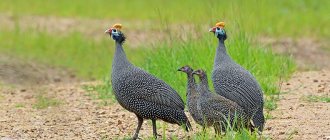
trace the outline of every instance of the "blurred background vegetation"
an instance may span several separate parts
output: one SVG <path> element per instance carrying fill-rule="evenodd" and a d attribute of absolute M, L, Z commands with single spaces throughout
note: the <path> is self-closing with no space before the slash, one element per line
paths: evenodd
<path fill-rule="evenodd" d="M 237 0 L 227 1 L 209 0 L 205 1 L 195 0 L 184 0 L 180 1 L 170 0 L 144 0 L 140 1 L 122 0 L 81 0 L 77 1 L 57 0 L 3 0 L 0 4 L 0 17 L 2 21 L 0 27 L 0 54 L 13 56 L 25 60 L 31 60 L 35 62 L 63 68 L 74 72 L 78 77 L 86 80 L 95 79 L 103 79 L 109 76 L 114 49 L 114 41 L 104 34 L 104 30 L 115 23 L 122 23 L 124 27 L 123 31 L 128 37 L 125 49 L 130 60 L 135 64 L 160 77 L 177 89 L 184 99 L 185 87 L 185 75 L 177 72 L 177 68 L 188 63 L 195 68 L 205 68 L 210 75 L 217 42 L 215 37 L 208 32 L 208 28 L 213 26 L 217 21 L 225 21 L 229 38 L 227 42 L 228 50 L 233 59 L 251 71 L 260 82 L 266 94 L 278 93 L 278 81 L 289 76 L 296 68 L 291 56 L 275 54 L 272 50 L 266 48 L 258 40 L 262 38 L 310 38 L 320 40 L 326 40 L 330 36 L 329 27 L 330 20 L 329 11 L 330 1 L 326 0 L 315 1 L 311 0 L 271 0 L 267 1 L 259 0 Z"/>

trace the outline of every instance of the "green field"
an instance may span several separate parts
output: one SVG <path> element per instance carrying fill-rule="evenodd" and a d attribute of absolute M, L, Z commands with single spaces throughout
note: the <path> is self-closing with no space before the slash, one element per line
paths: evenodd
<path fill-rule="evenodd" d="M 149 35 L 150 32 L 161 32 L 165 38 L 155 43 L 143 43 L 134 48 L 129 46 L 134 43 L 130 38 L 130 34 L 126 34 L 129 38 L 124 46 L 127 56 L 132 63 L 150 72 L 170 84 L 180 93 L 181 97 L 185 100 L 186 82 L 186 76 L 176 71 L 179 67 L 188 64 L 195 68 L 204 68 L 210 76 L 217 43 L 217 39 L 204 27 L 210 27 L 218 21 L 225 21 L 229 38 L 226 42 L 229 54 L 234 60 L 253 73 L 261 85 L 266 95 L 279 94 L 278 82 L 289 77 L 295 70 L 295 64 L 291 57 L 276 54 L 257 42 L 259 37 L 280 38 L 311 38 L 319 40 L 326 40 L 330 35 L 330 9 L 330 1 L 326 0 L 315 1 L 311 0 L 296 1 L 292 0 L 271 0 L 267 1 L 257 0 L 211 1 L 190 0 L 174 1 L 148 0 L 138 1 L 124 0 L 118 1 L 92 0 L 69 1 L 65 0 L 2 0 L 0 4 L 0 15 L 7 15 L 19 19 L 26 16 L 49 17 L 92 20 L 122 21 L 130 25 L 124 25 L 123 32 L 127 31 L 125 27 L 142 32 L 151 40 L 156 40 L 153 36 Z M 94 38 L 77 29 L 68 33 L 51 33 L 43 29 L 36 30 L 32 29 L 24 29 L 17 24 L 12 29 L 0 24 L 0 54 L 12 55 L 22 59 L 26 59 L 71 70 L 75 72 L 81 79 L 96 79 L 100 80 L 109 77 L 114 49 L 114 41 L 107 36 Z M 134 22 L 143 23 L 151 23 L 150 26 L 139 26 L 134 29 Z M 267 102 L 274 110 L 273 98 Z M 192 30 L 172 28 L 186 26 Z M 179 35 L 186 35 L 185 39 L 180 38 Z M 94 25 L 89 28 L 95 28 L 101 25 Z M 243 139 L 244 132 L 238 137 Z M 17 22 L 25 22 L 18 19 Z M 102 98 L 106 96 L 102 93 Z"/>
<path fill-rule="evenodd" d="M 19 0 L 3 0 L 0 4 L 0 12 L 18 16 L 29 15 L 56 16 L 63 17 L 95 18 L 100 19 L 118 19 L 134 21 L 151 21 L 157 23 L 164 21 L 171 23 L 198 24 L 214 24 L 214 21 L 223 20 L 230 24 L 240 24 L 240 28 L 250 33 L 255 33 L 274 36 L 317 37 L 325 37 L 330 36 L 330 28 L 328 24 L 330 21 L 329 11 L 330 1 L 326 0 L 320 0 L 316 1 L 310 0 L 303 0 L 299 1 L 291 0 L 271 0 L 267 1 L 257 0 L 229 0 L 223 1 L 211 0 L 207 1 L 191 0 L 183 0 L 179 1 L 171 0 L 167 1 L 157 0 L 147 0 L 139 1 L 123 0 L 119 1 L 113 0 L 78 0 L 74 1 L 58 0 L 35 0 L 31 1 Z"/>

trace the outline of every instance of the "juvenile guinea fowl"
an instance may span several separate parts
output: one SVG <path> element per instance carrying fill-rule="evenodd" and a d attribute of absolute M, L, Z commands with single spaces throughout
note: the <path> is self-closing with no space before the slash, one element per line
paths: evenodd
<path fill-rule="evenodd" d="M 253 75 L 231 59 L 231 58 L 227 53 L 226 48 L 224 42 L 227 37 L 227 35 L 224 29 L 224 22 L 218 22 L 216 26 L 210 29 L 210 32 L 213 32 L 219 41 L 218 48 L 217 46 L 216 52 L 212 74 L 212 79 L 214 87 L 216 93 L 222 96 L 235 102 L 240 105 L 252 120 L 255 127 L 261 132 L 262 132 L 265 122 L 263 112 L 263 94 L 260 86 Z"/>
<path fill-rule="evenodd" d="M 156 124 L 156 120 L 160 119 L 166 122 L 171 123 L 182 125 L 185 125 L 187 131 L 191 129 L 190 123 L 187 117 L 184 112 L 184 104 L 182 100 L 175 90 L 163 81 L 135 66 L 129 62 L 123 49 L 122 45 L 126 39 L 124 35 L 121 31 L 122 26 L 120 24 L 117 24 L 105 31 L 115 40 L 116 47 L 114 57 L 112 64 L 112 71 L 111 78 L 112 88 L 115 94 L 115 96 L 120 105 L 127 110 L 134 113 L 138 119 L 138 125 L 134 135 L 132 139 L 137 139 L 140 130 L 144 119 L 151 119 L 153 127 L 153 133 L 154 137 L 157 137 Z"/>
<path fill-rule="evenodd" d="M 236 103 L 217 94 L 213 94 L 209 89 L 207 76 L 205 72 L 202 70 L 197 70 L 192 73 L 197 75 L 200 79 L 199 90 L 200 94 L 199 98 L 197 102 L 197 109 L 202 117 L 203 119 L 203 125 L 206 126 L 213 126 L 217 134 L 221 134 L 221 131 L 225 131 L 227 126 L 230 125 L 231 128 L 236 129 L 242 127 L 240 126 L 247 127 L 248 127 L 248 118 L 243 109 Z"/>
<path fill-rule="evenodd" d="M 197 89 L 197 86 L 195 80 L 193 76 L 193 69 L 189 66 L 187 65 L 182 67 L 177 71 L 181 71 L 187 74 L 187 96 L 187 104 L 189 112 L 194 120 L 196 120 L 194 121 L 200 125 L 203 125 L 203 121 L 201 116 L 197 110 L 197 101 L 199 97 L 199 93 Z"/>

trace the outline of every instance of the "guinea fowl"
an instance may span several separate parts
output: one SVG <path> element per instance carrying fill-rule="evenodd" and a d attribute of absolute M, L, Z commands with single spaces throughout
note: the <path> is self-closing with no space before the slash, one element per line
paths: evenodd
<path fill-rule="evenodd" d="M 177 71 L 181 71 L 187 74 L 187 96 L 187 103 L 189 112 L 194 120 L 196 120 L 194 121 L 200 125 L 203 125 L 203 121 L 201 116 L 197 110 L 197 101 L 199 97 L 199 92 L 198 92 L 196 83 L 192 73 L 193 73 L 193 69 L 189 66 L 187 65 L 182 67 Z"/>
<path fill-rule="evenodd" d="M 217 134 L 221 134 L 221 131 L 225 131 L 227 126 L 230 125 L 231 128 L 236 129 L 242 127 L 240 126 L 247 127 L 248 127 L 248 118 L 243 109 L 236 103 L 217 94 L 213 94 L 209 89 L 207 76 L 205 72 L 202 70 L 197 70 L 192 73 L 197 75 L 200 79 L 199 89 L 200 95 L 198 100 L 197 101 L 197 109 L 200 115 L 202 116 L 203 120 L 203 125 L 206 126 L 213 126 Z"/>
<path fill-rule="evenodd" d="M 218 22 L 216 26 L 210 29 L 210 32 L 213 32 L 218 39 L 219 40 L 219 44 L 217 48 L 214 63 L 212 74 L 212 79 L 214 87 L 216 93 L 222 96 L 235 102 L 242 107 L 252 121 L 255 127 L 261 132 L 262 132 L 265 122 L 263 112 L 263 94 L 260 86 L 253 75 L 231 59 L 231 57 L 227 54 L 226 49 L 224 42 L 227 38 L 227 35 L 224 29 L 224 22 Z"/>
<path fill-rule="evenodd" d="M 114 26 L 105 31 L 105 32 L 109 34 L 115 41 L 116 48 L 112 65 L 112 71 L 111 78 L 112 88 L 115 94 L 115 96 L 120 105 L 127 110 L 134 113 L 138 119 L 138 125 L 134 135 L 132 139 L 137 139 L 140 130 L 144 119 L 151 119 L 153 127 L 153 134 L 155 138 L 157 137 L 156 124 L 156 120 L 160 119 L 166 122 L 181 125 L 185 125 L 186 130 L 188 131 L 191 129 L 191 125 L 187 117 L 184 112 L 184 104 L 181 98 L 176 91 L 163 81 L 135 66 L 129 62 L 123 49 L 122 45 L 126 39 L 124 35 L 121 31 L 122 26 L 119 24 L 115 24 Z"/>

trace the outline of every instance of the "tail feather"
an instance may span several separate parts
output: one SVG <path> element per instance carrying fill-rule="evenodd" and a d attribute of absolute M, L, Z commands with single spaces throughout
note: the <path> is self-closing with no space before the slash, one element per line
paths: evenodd
<path fill-rule="evenodd" d="M 264 120 L 263 110 L 261 109 L 257 111 L 255 115 L 254 115 L 252 119 L 253 123 L 254 124 L 256 128 L 258 128 L 259 131 L 262 132 L 264 127 L 265 119 Z"/>
<path fill-rule="evenodd" d="M 164 121 L 177 124 L 185 128 L 186 131 L 190 131 L 193 130 L 190 122 L 188 118 L 184 112 L 185 111 L 180 110 L 178 114 L 180 115 L 177 115 L 169 116 L 169 118 L 165 119 L 163 119 Z"/>

